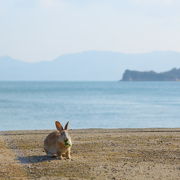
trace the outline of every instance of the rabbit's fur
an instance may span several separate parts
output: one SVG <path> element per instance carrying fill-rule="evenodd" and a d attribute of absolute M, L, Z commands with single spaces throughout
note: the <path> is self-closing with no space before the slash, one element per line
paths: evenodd
<path fill-rule="evenodd" d="M 64 156 L 68 159 L 70 159 L 71 158 L 70 153 L 72 144 L 70 135 L 68 133 L 68 129 L 67 131 L 68 125 L 69 122 L 68 121 L 64 128 L 62 126 L 60 122 L 56 121 L 55 123 L 57 130 L 57 131 L 51 133 L 45 138 L 44 143 L 44 149 L 48 156 L 59 156 L 60 159 L 62 159 L 62 156 L 66 155 Z M 68 146 L 67 144 L 66 142 L 68 142 Z"/>

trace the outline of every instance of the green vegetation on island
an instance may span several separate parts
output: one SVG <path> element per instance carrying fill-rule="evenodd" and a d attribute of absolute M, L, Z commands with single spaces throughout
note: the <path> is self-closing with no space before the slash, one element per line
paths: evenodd
<path fill-rule="evenodd" d="M 180 81 L 180 69 L 174 68 L 172 70 L 164 72 L 158 73 L 154 71 L 143 71 L 145 72 L 138 71 L 126 70 L 123 75 L 122 80 L 123 81 Z"/>

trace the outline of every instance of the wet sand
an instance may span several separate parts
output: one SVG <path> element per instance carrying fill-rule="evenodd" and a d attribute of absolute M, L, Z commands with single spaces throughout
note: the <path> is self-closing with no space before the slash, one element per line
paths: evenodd
<path fill-rule="evenodd" d="M 65 180 L 96 179 L 103 180 L 107 179 L 138 180 L 157 179 L 176 180 L 180 179 L 180 129 L 86 129 L 82 130 L 70 130 L 70 132 L 73 144 L 72 149 L 72 160 L 60 160 L 56 158 L 50 158 L 46 156 L 43 147 L 43 140 L 51 131 L 47 130 L 39 131 L 16 131 L 0 132 L 0 179 L 40 179 L 44 180 L 49 179 Z"/>

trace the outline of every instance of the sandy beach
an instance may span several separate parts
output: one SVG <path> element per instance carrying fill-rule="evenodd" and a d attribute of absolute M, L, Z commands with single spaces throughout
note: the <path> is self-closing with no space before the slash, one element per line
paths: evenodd
<path fill-rule="evenodd" d="M 43 179 L 41 180 L 52 179 L 72 180 L 87 179 L 111 180 L 120 179 L 125 180 L 158 179 L 175 180 L 180 178 L 180 129 L 88 129 L 84 130 L 68 130 L 71 135 L 73 144 L 72 149 L 72 160 L 60 160 L 56 158 L 50 158 L 46 156 L 43 147 L 43 141 L 50 131 L 49 130 L 33 131 L 8 131 L 0 132 L 0 179 Z"/>

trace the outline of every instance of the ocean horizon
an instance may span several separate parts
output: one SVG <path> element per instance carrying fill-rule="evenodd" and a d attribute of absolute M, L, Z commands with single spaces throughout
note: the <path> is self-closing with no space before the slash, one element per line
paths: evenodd
<path fill-rule="evenodd" d="M 100 81 L 94 82 L 90 81 L 86 82 L 78 81 L 75 82 L 69 81 L 0 81 L 0 131 L 11 130 L 30 130 L 51 129 L 55 129 L 54 121 L 57 120 L 65 124 L 68 120 L 70 123 L 70 129 L 95 128 L 180 128 L 180 116 L 179 112 L 180 106 L 180 82 L 121 82 L 123 81 L 113 82 Z"/>

